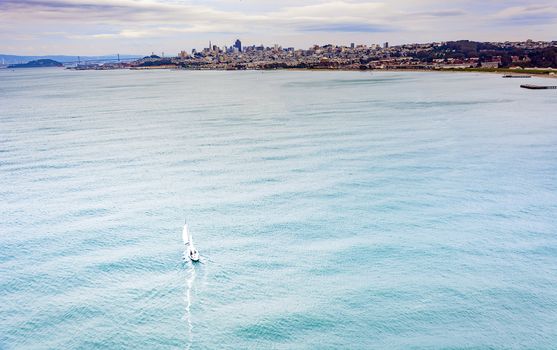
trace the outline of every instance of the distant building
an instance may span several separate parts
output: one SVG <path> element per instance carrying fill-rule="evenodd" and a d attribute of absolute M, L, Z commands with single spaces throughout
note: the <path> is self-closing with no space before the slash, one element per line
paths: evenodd
<path fill-rule="evenodd" d="M 493 56 L 491 59 L 481 62 L 481 67 L 484 68 L 499 68 L 502 62 L 502 60 L 501 56 Z"/>
<path fill-rule="evenodd" d="M 386 49 L 389 48 L 389 43 L 387 42 L 385 42 L 383 46 L 385 50 Z"/>
<path fill-rule="evenodd" d="M 355 43 L 351 43 L 350 47 L 352 48 L 350 49 L 354 49 L 355 47 Z"/>
<path fill-rule="evenodd" d="M 233 47 L 237 49 L 240 52 L 242 52 L 242 45 L 240 40 L 238 39 L 237 39 L 234 44 Z"/>
<path fill-rule="evenodd" d="M 481 67 L 484 68 L 498 68 L 500 64 L 500 62 L 495 61 L 492 61 L 488 62 L 481 62 Z"/>

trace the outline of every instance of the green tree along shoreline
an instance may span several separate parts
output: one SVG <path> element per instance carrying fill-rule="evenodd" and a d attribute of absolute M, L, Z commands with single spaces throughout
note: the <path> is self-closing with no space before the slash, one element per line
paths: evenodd
<path fill-rule="evenodd" d="M 479 58 L 480 61 L 485 61 L 497 56 L 501 57 L 501 68 L 507 68 L 513 66 L 517 66 L 525 68 L 531 67 L 548 68 L 557 68 L 557 46 L 535 49 L 525 49 L 509 45 L 508 47 L 502 47 L 487 43 L 477 42 L 465 40 L 460 41 L 448 42 L 429 51 L 424 51 L 416 53 L 416 58 L 426 62 L 432 62 L 436 59 L 456 59 Z M 515 62 L 512 61 L 515 57 Z"/>

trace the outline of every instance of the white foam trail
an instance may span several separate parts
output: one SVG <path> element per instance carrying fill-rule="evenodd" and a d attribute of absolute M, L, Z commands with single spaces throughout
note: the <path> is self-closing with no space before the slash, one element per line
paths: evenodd
<path fill-rule="evenodd" d="M 193 327 L 191 311 L 190 311 L 192 303 L 192 290 L 194 282 L 196 278 L 196 272 L 195 268 L 192 263 L 189 263 L 188 275 L 186 280 L 186 284 L 185 299 L 184 297 L 186 307 L 185 308 L 185 313 L 184 317 L 187 323 L 188 331 L 188 343 L 186 349 L 190 350 L 193 340 Z"/>

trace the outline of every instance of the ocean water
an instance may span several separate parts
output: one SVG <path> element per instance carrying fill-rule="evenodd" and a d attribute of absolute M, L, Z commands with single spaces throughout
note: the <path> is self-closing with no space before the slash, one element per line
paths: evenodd
<path fill-rule="evenodd" d="M 557 92 L 520 90 L 520 81 L 489 74 L 437 73 L 315 72 L 69 71 L 58 69 L 0 70 L 0 349 L 555 349 L 557 345 Z M 185 216 L 202 257 L 198 265 L 184 260 L 181 231 Z M 531 78 L 528 83 L 549 83 L 545 79 Z"/>

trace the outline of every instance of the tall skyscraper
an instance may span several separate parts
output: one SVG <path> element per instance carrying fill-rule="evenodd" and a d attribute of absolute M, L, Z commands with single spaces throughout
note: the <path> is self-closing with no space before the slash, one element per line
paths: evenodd
<path fill-rule="evenodd" d="M 242 45 L 240 40 L 238 39 L 237 39 L 234 44 L 233 47 L 237 48 L 239 52 L 242 52 Z"/>
<path fill-rule="evenodd" d="M 387 42 L 385 42 L 383 47 L 386 49 L 389 48 L 389 43 Z"/>

